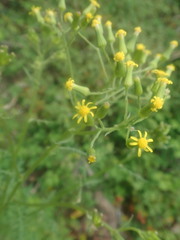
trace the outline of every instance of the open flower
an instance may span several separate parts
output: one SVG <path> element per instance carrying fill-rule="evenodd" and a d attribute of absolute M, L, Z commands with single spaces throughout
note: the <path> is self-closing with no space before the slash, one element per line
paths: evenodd
<path fill-rule="evenodd" d="M 88 158 L 88 163 L 90 164 L 96 162 L 96 157 L 93 155 L 89 155 Z"/>
<path fill-rule="evenodd" d="M 154 96 L 151 100 L 152 105 L 151 110 L 151 111 L 156 112 L 158 111 L 156 110 L 162 109 L 162 108 L 164 104 L 164 99 L 156 96 Z"/>
<path fill-rule="evenodd" d="M 147 152 L 153 152 L 153 151 L 148 145 L 149 142 L 153 142 L 153 139 L 149 139 L 145 138 L 147 137 L 147 133 L 145 130 L 144 137 L 142 135 L 141 131 L 138 130 L 139 136 L 139 138 L 137 138 L 133 136 L 130 137 L 130 139 L 134 140 L 134 142 L 130 142 L 129 145 L 132 146 L 137 146 L 138 148 L 138 157 L 141 157 L 142 151 L 143 150 L 145 150 Z"/>
<path fill-rule="evenodd" d="M 90 110 L 95 109 L 97 109 L 97 106 L 95 106 L 89 107 L 90 104 L 92 104 L 92 102 L 90 102 L 86 104 L 85 103 L 85 99 L 83 99 L 81 104 L 79 101 L 75 107 L 77 110 L 77 115 L 76 113 L 73 117 L 73 119 L 77 117 L 79 117 L 78 122 L 77 120 L 78 125 L 83 118 L 84 120 L 84 122 L 87 123 L 87 119 L 89 114 L 93 117 L 94 117 L 94 113 Z"/>

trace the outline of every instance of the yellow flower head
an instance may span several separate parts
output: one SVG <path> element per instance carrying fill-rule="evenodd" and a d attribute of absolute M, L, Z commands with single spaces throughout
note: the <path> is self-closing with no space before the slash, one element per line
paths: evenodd
<path fill-rule="evenodd" d="M 66 12 L 64 15 L 64 18 L 65 22 L 66 22 L 72 18 L 73 16 L 74 15 L 70 12 Z"/>
<path fill-rule="evenodd" d="M 135 67 L 133 66 L 138 67 L 138 63 L 137 65 L 134 61 L 130 60 L 126 62 L 126 64 L 129 68 L 129 66 L 132 66 Z"/>
<path fill-rule="evenodd" d="M 112 22 L 110 21 L 106 21 L 105 26 L 107 27 L 112 26 Z"/>
<path fill-rule="evenodd" d="M 88 12 L 90 13 L 86 13 L 86 18 L 89 22 L 93 17 L 92 13 Z"/>
<path fill-rule="evenodd" d="M 88 158 L 88 163 L 90 164 L 96 162 L 96 157 L 93 155 L 89 155 Z"/>
<path fill-rule="evenodd" d="M 40 12 L 41 8 L 42 7 L 36 6 L 32 6 L 30 14 L 34 15 Z"/>
<path fill-rule="evenodd" d="M 147 152 L 153 152 L 153 151 L 148 145 L 149 142 L 153 142 L 153 139 L 149 139 L 145 138 L 147 137 L 147 133 L 145 130 L 144 137 L 142 135 L 141 131 L 138 130 L 139 136 L 139 138 L 137 138 L 132 136 L 129 138 L 135 141 L 128 144 L 131 146 L 137 146 L 138 148 L 138 157 L 141 157 L 142 151 L 143 150 L 145 150 Z"/>
<path fill-rule="evenodd" d="M 79 117 L 78 122 L 77 120 L 78 125 L 83 118 L 84 120 L 84 122 L 87 123 L 87 118 L 89 114 L 93 117 L 94 117 L 94 113 L 90 110 L 95 109 L 97 109 L 97 106 L 87 107 L 91 104 L 93 103 L 91 102 L 90 102 L 86 104 L 85 103 L 85 99 L 83 99 L 81 104 L 79 101 L 75 107 L 77 110 L 77 115 L 76 113 L 73 117 L 73 119 L 77 117 Z"/>
<path fill-rule="evenodd" d="M 136 45 L 136 49 L 139 50 L 144 50 L 145 49 L 145 45 L 140 43 Z"/>
<path fill-rule="evenodd" d="M 114 56 L 114 60 L 115 62 L 119 62 L 124 60 L 125 56 L 123 52 L 117 52 Z"/>
<path fill-rule="evenodd" d="M 165 71 L 157 69 L 153 70 L 152 69 L 152 73 L 156 74 L 158 77 L 165 77 L 169 75 L 165 72 Z"/>
<path fill-rule="evenodd" d="M 56 15 L 55 11 L 51 10 L 52 9 L 47 9 L 46 12 L 47 15 L 50 16 L 55 16 Z"/>
<path fill-rule="evenodd" d="M 141 33 L 142 31 L 141 27 L 137 26 L 139 27 L 135 27 L 134 30 L 135 33 Z"/>
<path fill-rule="evenodd" d="M 97 19 L 93 19 L 92 24 L 91 26 L 94 27 L 96 27 L 100 25 L 100 23 Z"/>
<path fill-rule="evenodd" d="M 124 36 L 122 37 L 126 36 L 127 32 L 125 30 L 121 29 L 120 29 L 116 32 L 115 36 L 117 37 L 121 37 Z"/>
<path fill-rule="evenodd" d="M 98 8 L 100 8 L 100 4 L 95 0 L 90 0 L 91 4 Z"/>
<path fill-rule="evenodd" d="M 163 99 L 159 97 L 154 96 L 151 100 L 152 105 L 151 110 L 151 111 L 156 112 L 158 111 L 156 110 L 162 109 L 162 108 L 164 104 L 164 99 Z"/>
<path fill-rule="evenodd" d="M 158 82 L 162 82 L 168 84 L 173 84 L 173 82 L 167 78 L 163 77 L 161 77 L 157 79 Z"/>
<path fill-rule="evenodd" d="M 166 66 L 167 69 L 173 71 L 175 71 L 175 66 L 172 64 L 170 64 Z"/>
<path fill-rule="evenodd" d="M 102 19 L 102 16 L 100 15 L 96 15 L 94 19 L 98 20 L 100 23 Z"/>
<path fill-rule="evenodd" d="M 176 48 L 178 45 L 178 41 L 174 40 L 170 42 L 170 45 L 174 48 Z"/>
<path fill-rule="evenodd" d="M 71 78 L 70 78 L 66 81 L 65 86 L 66 87 L 68 91 L 72 91 L 74 83 L 74 80 Z"/>

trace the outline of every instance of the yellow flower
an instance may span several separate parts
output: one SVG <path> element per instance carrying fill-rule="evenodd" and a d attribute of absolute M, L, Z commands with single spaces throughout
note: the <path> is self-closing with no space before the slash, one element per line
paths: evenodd
<path fill-rule="evenodd" d="M 162 82 L 168 84 L 173 84 L 173 82 L 167 78 L 165 78 L 161 77 L 157 79 L 157 81 Z"/>
<path fill-rule="evenodd" d="M 102 16 L 100 15 L 96 15 L 94 19 L 98 20 L 100 23 L 102 19 Z"/>
<path fill-rule="evenodd" d="M 118 37 L 126 36 L 127 32 L 125 30 L 121 29 L 120 29 L 116 32 L 115 36 Z"/>
<path fill-rule="evenodd" d="M 96 27 L 100 25 L 100 23 L 97 19 L 93 19 L 92 24 L 91 26 L 94 27 Z"/>
<path fill-rule="evenodd" d="M 175 66 L 172 64 L 170 64 L 166 66 L 167 69 L 173 71 L 175 71 Z"/>
<path fill-rule="evenodd" d="M 74 81 L 72 78 L 70 78 L 66 81 L 65 86 L 69 92 L 70 91 L 73 89 Z"/>
<path fill-rule="evenodd" d="M 39 13 L 41 9 L 41 7 L 37 6 L 32 6 L 30 14 L 34 15 L 35 14 Z"/>
<path fill-rule="evenodd" d="M 135 141 L 128 144 L 131 146 L 138 146 L 138 157 L 141 157 L 142 151 L 143 150 L 145 150 L 147 152 L 153 152 L 153 151 L 148 145 L 149 142 L 153 142 L 153 139 L 149 139 L 145 138 L 147 137 L 147 133 L 145 130 L 144 137 L 142 135 L 141 131 L 138 130 L 139 136 L 139 138 L 137 138 L 132 136 L 129 138 Z"/>
<path fill-rule="evenodd" d="M 56 15 L 55 11 L 51 10 L 52 9 L 47 9 L 46 12 L 47 15 L 50 16 L 55 16 Z"/>
<path fill-rule="evenodd" d="M 178 41 L 174 40 L 170 42 L 170 45 L 174 48 L 176 48 L 178 45 Z"/>
<path fill-rule="evenodd" d="M 64 14 L 64 18 L 65 22 L 70 21 L 72 21 L 73 14 L 70 12 L 68 12 Z"/>
<path fill-rule="evenodd" d="M 90 13 L 86 13 L 86 20 L 89 21 L 90 21 L 93 17 L 92 13 L 88 12 Z"/>
<path fill-rule="evenodd" d="M 88 105 L 92 104 L 92 102 L 90 102 L 86 104 L 85 103 L 85 99 L 83 99 L 81 104 L 79 101 L 77 104 L 78 105 L 74 107 L 77 109 L 77 115 L 76 113 L 73 117 L 73 119 L 77 117 L 79 117 L 78 122 L 77 120 L 78 125 L 83 118 L 84 120 L 84 122 L 87 123 L 87 118 L 89 114 L 93 117 L 94 117 L 94 113 L 90 110 L 95 109 L 97 109 L 97 106 L 88 107 Z"/>
<path fill-rule="evenodd" d="M 110 21 L 106 21 L 105 26 L 107 27 L 112 26 L 112 22 Z"/>
<path fill-rule="evenodd" d="M 156 110 L 162 109 L 164 103 L 164 99 L 163 99 L 159 97 L 154 96 L 151 100 L 152 105 L 151 110 L 151 111 L 156 112 L 158 111 Z"/>
<path fill-rule="evenodd" d="M 95 0 L 90 0 L 91 4 L 93 4 L 95 7 L 100 8 L 100 4 Z"/>
<path fill-rule="evenodd" d="M 123 52 L 118 52 L 114 55 L 114 59 L 113 57 L 114 61 L 119 62 L 123 60 L 124 60 L 125 56 Z"/>
<path fill-rule="evenodd" d="M 138 63 L 137 65 L 134 61 L 130 60 L 126 62 L 126 64 L 129 68 L 129 66 L 133 66 L 138 67 Z"/>
<path fill-rule="evenodd" d="M 153 72 L 152 73 L 156 74 L 158 77 L 164 77 L 168 76 L 168 74 L 162 70 L 156 69 L 151 71 Z"/>
<path fill-rule="evenodd" d="M 142 30 L 141 27 L 137 26 L 139 27 L 135 27 L 134 30 L 135 33 L 141 33 Z"/>
<path fill-rule="evenodd" d="M 90 164 L 96 162 L 96 157 L 93 155 L 89 155 L 88 158 L 88 163 Z"/>
<path fill-rule="evenodd" d="M 136 49 L 139 50 L 144 50 L 145 49 L 145 45 L 140 43 L 136 45 Z"/>

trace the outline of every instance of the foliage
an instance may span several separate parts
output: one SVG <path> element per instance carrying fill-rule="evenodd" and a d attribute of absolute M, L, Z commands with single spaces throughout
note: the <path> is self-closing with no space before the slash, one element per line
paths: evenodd
<path fill-rule="evenodd" d="M 172 94 L 163 95 L 166 99 L 163 109 L 149 115 L 144 119 L 139 118 L 139 112 L 138 103 L 144 106 L 149 104 L 151 87 L 147 82 L 156 80 L 148 73 L 154 68 L 148 68 L 150 61 L 154 59 L 155 54 L 160 52 L 163 54 L 168 47 L 168 42 L 178 38 L 176 33 L 178 28 L 176 21 L 171 20 L 177 18 L 178 10 L 178 3 L 174 2 L 172 8 L 168 7 L 171 1 L 165 0 L 158 1 L 155 5 L 152 1 L 120 1 L 114 0 L 105 4 L 102 0 L 99 12 L 103 14 L 103 23 L 110 19 L 113 23 L 113 29 L 123 28 L 127 30 L 127 41 L 131 40 L 134 27 L 141 25 L 143 31 L 139 37 L 138 42 L 145 44 L 153 51 L 147 62 L 141 65 L 140 71 L 146 69 L 147 75 L 142 83 L 144 92 L 140 102 L 134 92 L 133 86 L 129 90 L 132 97 L 116 92 L 119 86 L 116 81 L 112 91 L 111 84 L 104 83 L 114 70 L 116 64 L 113 59 L 118 46 L 117 39 L 115 46 L 116 51 L 108 45 L 105 51 L 97 46 L 96 32 L 85 19 L 78 19 L 77 11 L 83 11 L 88 5 L 90 1 L 65 1 L 68 9 L 64 12 L 60 5 L 63 1 L 50 1 L 42 3 L 42 1 L 1 1 L 0 10 L 2 14 L 2 30 L 0 34 L 1 47 L 0 52 L 1 75 L 0 148 L 0 190 L 0 239 L 69 239 L 93 239 L 97 234 L 96 229 L 106 228 L 111 235 L 112 239 L 135 239 L 152 240 L 163 239 L 174 240 L 178 239 L 178 215 L 179 199 L 178 160 L 180 155 L 179 144 L 179 100 L 178 71 L 171 74 L 174 84 L 170 87 Z M 98 191 L 102 192 L 104 196 L 116 210 L 119 215 L 118 221 L 121 225 L 114 228 L 101 217 L 99 206 L 95 197 Z M 137 149 L 130 146 L 129 136 L 139 137 L 135 134 L 138 129 L 145 131 L 149 130 L 148 135 L 155 141 L 151 145 L 155 152 L 151 153 L 143 152 L 141 158 L 137 158 Z M 86 123 L 82 121 L 77 125 L 77 119 L 73 120 L 73 116 L 76 112 L 74 108 L 77 100 L 81 101 L 85 98 L 99 108 L 92 110 L 95 115 L 95 123 L 92 119 Z M 41 7 L 42 18 L 51 17 L 45 10 L 50 9 L 56 9 L 55 25 L 52 18 L 41 23 L 42 19 L 35 14 L 29 14 L 33 5 Z M 157 68 L 166 70 L 165 65 L 174 63 L 177 71 L 180 66 L 178 50 L 169 58 L 162 60 Z M 77 22 L 63 22 L 64 13 L 71 10 L 77 18 Z M 73 91 L 69 91 L 63 86 L 70 77 L 74 79 L 77 86 Z M 132 119 L 129 125 L 116 127 L 124 119 Z M 89 165 L 88 160 L 89 155 L 95 156 L 96 162 Z M 111 106 L 102 111 L 103 105 L 108 100 Z M 63 24 L 63 30 L 59 29 L 59 24 Z M 142 81 L 143 72 L 138 75 Z M 128 110 L 124 112 L 125 102 Z M 97 131 L 96 125 L 98 130 L 102 127 L 104 131 Z"/>

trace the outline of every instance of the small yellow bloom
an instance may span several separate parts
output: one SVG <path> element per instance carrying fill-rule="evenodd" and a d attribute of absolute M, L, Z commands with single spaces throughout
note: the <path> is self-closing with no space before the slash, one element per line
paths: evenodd
<path fill-rule="evenodd" d="M 95 0 L 90 0 L 91 4 L 93 4 L 95 7 L 100 8 L 100 4 Z"/>
<path fill-rule="evenodd" d="M 89 157 L 88 155 L 88 163 L 90 164 L 96 162 L 96 157 L 94 155 L 90 155 Z"/>
<path fill-rule="evenodd" d="M 138 63 L 137 65 L 134 61 L 130 60 L 126 62 L 126 64 L 129 68 L 129 66 L 133 66 L 138 67 Z"/>
<path fill-rule="evenodd" d="M 50 16 L 55 16 L 56 15 L 55 11 L 51 10 L 52 9 L 47 9 L 46 12 L 47 15 Z"/>
<path fill-rule="evenodd" d="M 170 42 L 170 45 L 175 48 L 178 46 L 178 41 L 174 40 Z"/>
<path fill-rule="evenodd" d="M 144 52 L 146 55 L 150 55 L 151 53 L 151 51 L 147 49 L 145 49 Z"/>
<path fill-rule="evenodd" d="M 86 17 L 87 21 L 90 21 L 93 17 L 92 13 L 88 12 L 90 13 L 86 13 Z"/>
<path fill-rule="evenodd" d="M 136 45 L 136 49 L 139 50 L 144 50 L 145 49 L 145 45 L 140 43 Z"/>
<path fill-rule="evenodd" d="M 159 97 L 154 96 L 151 100 L 152 105 L 151 110 L 151 111 L 156 112 L 158 111 L 156 110 L 162 109 L 162 108 L 164 104 L 164 99 L 163 99 Z"/>
<path fill-rule="evenodd" d="M 110 21 L 106 21 L 105 26 L 110 27 L 108 26 L 112 26 L 112 22 Z"/>
<path fill-rule="evenodd" d="M 36 6 L 32 6 L 30 14 L 34 15 L 40 12 L 41 8 L 42 7 Z"/>
<path fill-rule="evenodd" d="M 94 27 L 96 27 L 100 25 L 100 23 L 97 19 L 93 19 L 92 24 L 91 26 Z"/>
<path fill-rule="evenodd" d="M 66 87 L 68 91 L 72 91 L 74 83 L 74 80 L 71 78 L 70 78 L 66 81 L 65 86 Z"/>
<path fill-rule="evenodd" d="M 157 69 L 153 70 L 152 69 L 152 73 L 156 74 L 158 77 L 165 77 L 169 75 L 165 72 L 165 71 Z"/>
<path fill-rule="evenodd" d="M 167 69 L 173 71 L 175 71 L 175 66 L 172 64 L 170 64 L 166 66 Z"/>
<path fill-rule="evenodd" d="M 115 36 L 118 37 L 126 36 L 127 32 L 125 30 L 121 29 L 120 29 L 116 32 Z"/>
<path fill-rule="evenodd" d="M 138 146 L 138 157 L 141 157 L 142 151 L 143 150 L 145 150 L 147 152 L 153 152 L 153 151 L 148 145 L 149 142 L 153 142 L 153 139 L 149 139 L 145 138 L 147 137 L 147 133 L 145 130 L 144 137 L 142 135 L 141 131 L 138 130 L 139 136 L 139 138 L 137 138 L 132 136 L 129 138 L 135 141 L 128 144 L 131 146 Z"/>
<path fill-rule="evenodd" d="M 135 33 L 141 33 L 142 31 L 141 27 L 137 26 L 139 27 L 135 27 L 134 30 Z"/>
<path fill-rule="evenodd" d="M 98 20 L 100 23 L 102 19 L 102 16 L 100 15 L 96 15 L 94 19 Z"/>
<path fill-rule="evenodd" d="M 123 52 L 117 52 L 114 56 L 114 58 L 113 58 L 115 62 L 119 62 L 124 60 L 125 56 Z"/>
<path fill-rule="evenodd" d="M 77 120 L 78 125 L 83 118 L 84 120 L 84 122 L 87 123 L 87 118 L 89 114 L 93 117 L 94 117 L 94 113 L 90 110 L 95 109 L 97 109 L 97 106 L 88 107 L 88 105 L 92 104 L 92 102 L 90 102 L 86 104 L 85 103 L 85 99 L 83 99 L 81 104 L 79 101 L 75 107 L 77 110 L 77 115 L 76 113 L 73 117 L 73 119 L 77 117 L 79 117 L 78 122 Z"/>
<path fill-rule="evenodd" d="M 157 79 L 157 81 L 162 82 L 168 84 L 173 84 L 173 82 L 167 78 L 165 78 L 161 77 Z"/>
<path fill-rule="evenodd" d="M 71 20 L 73 16 L 74 15 L 70 12 L 66 12 L 64 15 L 64 21 L 66 22 L 70 20 L 71 22 Z"/>

